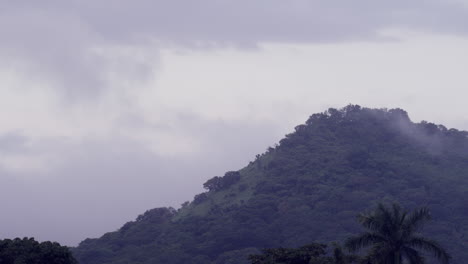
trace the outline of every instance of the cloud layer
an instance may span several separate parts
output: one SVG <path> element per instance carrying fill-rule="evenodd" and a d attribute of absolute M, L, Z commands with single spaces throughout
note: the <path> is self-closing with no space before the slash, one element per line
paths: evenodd
<path fill-rule="evenodd" d="M 3 67 L 14 68 L 30 78 L 36 76 L 57 87 L 64 98 L 71 100 L 90 100 L 109 90 L 109 74 L 125 74 L 133 80 L 140 80 L 145 77 L 144 73 L 156 67 L 158 49 L 162 47 L 217 48 L 228 46 L 243 47 L 255 47 L 260 43 L 313 43 L 355 41 L 377 41 L 386 39 L 379 34 L 382 30 L 393 27 L 452 34 L 466 34 L 468 10 L 461 2 L 436 0 L 414 1 L 377 1 L 361 0 L 349 2 L 338 1 L 280 0 L 209 0 L 191 1 L 185 0 L 165 1 L 161 0 L 115 1 L 67 1 L 48 0 L 40 2 L 20 1 L 7 1 L 0 12 L 0 51 Z M 134 54 L 122 57 L 122 50 L 143 50 L 143 56 L 150 55 L 151 59 L 135 60 Z M 123 69 L 116 68 L 112 65 L 126 65 Z"/>

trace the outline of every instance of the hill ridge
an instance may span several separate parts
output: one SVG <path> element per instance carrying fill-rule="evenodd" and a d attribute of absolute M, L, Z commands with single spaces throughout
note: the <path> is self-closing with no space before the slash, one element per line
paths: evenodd
<path fill-rule="evenodd" d="M 323 113 L 313 114 L 304 124 L 297 126 L 294 131 L 240 170 L 228 172 L 222 177 L 216 176 L 204 183 L 206 192 L 196 195 L 193 200 L 177 210 L 170 208 L 156 208 L 148 211 L 115 232 L 108 233 L 98 239 L 86 239 L 73 251 L 82 264 L 142 263 L 246 263 L 245 255 L 257 253 L 260 248 L 282 246 L 300 246 L 314 241 L 327 242 L 340 240 L 359 229 L 354 220 L 356 213 L 370 208 L 378 202 L 401 202 L 405 207 L 412 208 L 427 205 L 434 213 L 436 220 L 433 225 L 428 226 L 428 231 L 452 249 L 455 262 L 468 258 L 468 254 L 463 250 L 468 244 L 468 199 L 468 133 L 427 122 L 413 123 L 403 109 L 378 109 L 364 108 L 357 105 L 349 105 L 341 109 L 329 109 Z"/>

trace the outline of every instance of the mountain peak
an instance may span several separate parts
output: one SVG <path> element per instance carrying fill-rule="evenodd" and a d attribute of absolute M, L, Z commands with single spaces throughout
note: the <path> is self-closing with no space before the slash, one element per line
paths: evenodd
<path fill-rule="evenodd" d="M 326 243 L 340 240 L 360 229 L 354 221 L 356 215 L 380 202 L 399 202 L 408 209 L 425 205 L 432 210 L 435 221 L 427 229 L 433 237 L 440 241 L 453 252 L 455 262 L 468 258 L 465 248 L 468 242 L 467 218 L 468 205 L 468 133 L 427 122 L 413 123 L 403 109 L 378 109 L 364 108 L 357 105 L 349 105 L 341 109 L 329 109 L 322 113 L 314 114 L 303 124 L 298 126 L 275 146 L 270 148 L 244 168 L 211 178 L 203 184 L 207 192 L 196 195 L 193 201 L 185 203 L 180 209 L 164 208 L 151 210 L 124 226 L 118 231 L 109 233 L 98 239 L 86 239 L 74 252 L 82 264 L 106 263 L 248 263 L 245 257 L 267 247 L 295 247 L 314 242 Z"/>

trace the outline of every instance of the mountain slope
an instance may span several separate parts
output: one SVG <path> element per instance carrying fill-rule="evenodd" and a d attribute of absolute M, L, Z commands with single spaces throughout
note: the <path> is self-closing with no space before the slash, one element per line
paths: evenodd
<path fill-rule="evenodd" d="M 109 233 L 98 239 L 86 239 L 73 252 L 81 264 L 140 263 L 247 263 L 244 258 L 250 254 L 257 253 L 260 248 L 281 246 L 294 247 L 315 241 L 322 242 L 339 241 L 360 230 L 355 220 L 356 214 L 372 207 L 378 202 L 399 202 L 408 209 L 426 205 L 433 211 L 434 220 L 425 234 L 438 240 L 454 255 L 454 263 L 463 263 L 462 259 L 468 259 L 468 254 L 465 250 L 468 246 L 468 132 L 451 129 L 425 122 L 416 124 L 411 122 L 406 112 L 400 109 L 370 109 L 352 105 L 339 110 L 331 109 L 323 113 L 312 115 L 306 123 L 295 128 L 295 132 L 288 135 L 275 147 L 260 155 L 246 167 L 236 172 L 229 172 L 223 177 L 212 178 L 204 184 L 207 192 L 197 195 L 191 203 L 183 205 L 182 209 L 160 208 L 149 210 L 134 221 L 126 224 L 118 231 Z"/>

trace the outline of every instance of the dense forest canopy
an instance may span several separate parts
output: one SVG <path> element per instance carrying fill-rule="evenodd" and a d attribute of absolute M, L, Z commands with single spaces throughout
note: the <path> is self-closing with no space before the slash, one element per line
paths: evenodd
<path fill-rule="evenodd" d="M 73 252 L 81 264 L 154 263 L 197 263 L 236 264 L 249 263 L 247 256 L 259 254 L 261 249 L 282 247 L 295 248 L 312 243 L 329 243 L 333 241 L 341 241 L 359 232 L 359 224 L 355 221 L 358 213 L 372 208 L 379 202 L 389 203 L 398 202 L 409 209 L 425 206 L 431 209 L 434 221 L 426 226 L 426 234 L 440 242 L 453 256 L 453 264 L 465 263 L 468 258 L 468 155 L 468 132 L 451 129 L 428 122 L 413 123 L 403 109 L 372 109 L 351 105 L 341 109 L 330 109 L 323 113 L 314 114 L 303 124 L 296 127 L 294 131 L 242 169 L 212 178 L 204 184 L 206 192 L 196 195 L 193 201 L 185 203 L 180 209 L 160 208 L 149 210 L 134 221 L 126 223 L 120 230 L 108 233 L 97 239 L 85 239 Z"/>

